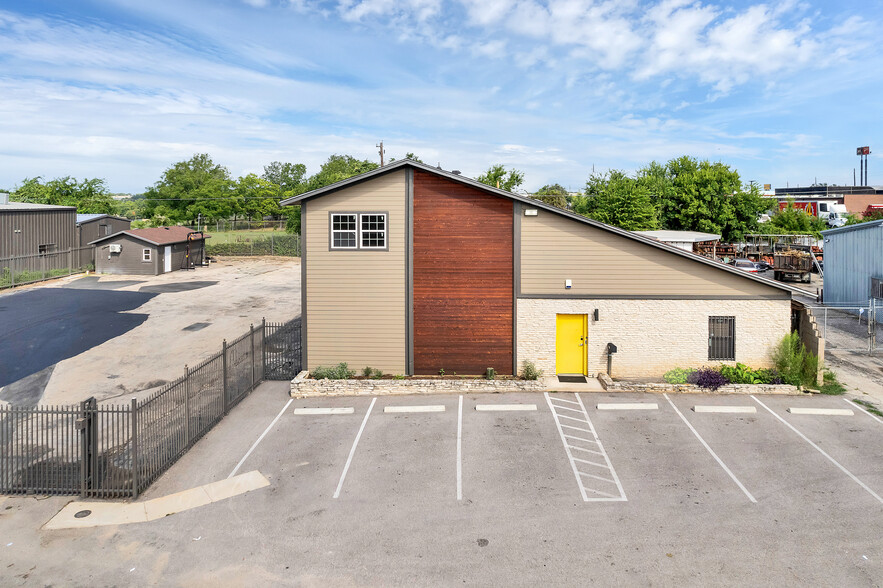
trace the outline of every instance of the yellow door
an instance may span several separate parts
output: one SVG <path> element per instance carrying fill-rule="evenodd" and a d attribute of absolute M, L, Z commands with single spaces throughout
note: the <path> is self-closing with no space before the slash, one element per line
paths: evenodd
<path fill-rule="evenodd" d="M 556 321 L 556 373 L 561 374 L 586 374 L 587 315 L 558 314 Z"/>

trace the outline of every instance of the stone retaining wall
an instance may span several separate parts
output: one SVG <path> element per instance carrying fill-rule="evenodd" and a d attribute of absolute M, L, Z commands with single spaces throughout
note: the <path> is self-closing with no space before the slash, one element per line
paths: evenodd
<path fill-rule="evenodd" d="M 704 388 L 690 384 L 671 384 L 663 382 L 641 383 L 618 381 L 613 381 L 607 374 L 601 373 L 598 378 L 605 390 L 615 392 L 673 393 L 733 394 L 778 394 L 791 395 L 802 394 L 799 388 L 791 385 L 759 384 L 728 384 L 715 390 Z"/>
<path fill-rule="evenodd" d="M 314 379 L 308 378 L 308 372 L 302 371 L 291 383 L 291 396 L 297 398 L 323 396 L 358 396 L 423 394 L 534 392 L 541 392 L 545 389 L 542 380 L 497 380 L 475 379 L 410 379 L 394 380 L 378 379 L 360 380 L 350 379 L 344 380 Z"/>

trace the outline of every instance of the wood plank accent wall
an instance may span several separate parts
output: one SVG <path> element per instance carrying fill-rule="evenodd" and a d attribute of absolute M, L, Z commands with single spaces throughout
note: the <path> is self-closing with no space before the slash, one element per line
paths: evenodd
<path fill-rule="evenodd" d="M 513 367 L 513 201 L 487 194 L 476 189 L 415 169 L 414 176 L 413 228 L 413 273 L 414 369 L 416 374 L 436 374 L 443 368 L 446 374 L 482 374 L 490 366 L 501 374 L 512 374 Z"/>

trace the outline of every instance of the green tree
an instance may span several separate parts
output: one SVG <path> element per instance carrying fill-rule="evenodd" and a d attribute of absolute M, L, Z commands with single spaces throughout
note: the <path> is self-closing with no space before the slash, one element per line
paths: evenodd
<path fill-rule="evenodd" d="M 564 209 L 568 209 L 568 193 L 566 189 L 558 183 L 550 185 L 545 185 L 536 192 L 532 197 L 539 200 L 556 207 Z"/>
<path fill-rule="evenodd" d="M 487 185 L 499 188 L 510 192 L 522 184 L 524 179 L 524 174 L 518 170 L 512 169 L 507 171 L 503 164 L 494 164 L 485 173 L 479 176 L 476 180 Z"/>
<path fill-rule="evenodd" d="M 769 234 L 806 234 L 821 238 L 821 231 L 828 228 L 824 220 L 808 214 L 800 207 L 795 207 L 792 199 L 786 207 L 779 210 L 772 215 L 769 222 L 760 225 L 760 231 Z"/>
<path fill-rule="evenodd" d="M 233 218 L 242 213 L 242 202 L 235 189 L 235 184 L 226 168 L 214 163 L 208 154 L 196 154 L 191 159 L 176 163 L 164 171 L 162 178 L 145 191 L 145 214 L 150 217 L 154 226 L 196 219 L 201 214 L 204 221 Z"/>
<path fill-rule="evenodd" d="M 419 163 L 425 163 L 422 159 L 412 152 L 408 152 L 404 157 L 404 159 L 408 159 Z M 390 158 L 390 163 L 396 160 L 395 158 Z"/>
<path fill-rule="evenodd" d="M 275 161 L 263 168 L 265 172 L 261 175 L 261 179 L 268 181 L 279 187 L 280 193 L 293 192 L 293 195 L 297 195 L 306 190 L 306 184 L 305 180 L 306 172 L 306 166 L 303 164 L 286 163 Z"/>
<path fill-rule="evenodd" d="M 11 194 L 11 199 L 15 201 L 76 207 L 79 213 L 89 213 L 110 214 L 114 213 L 115 205 L 104 179 L 95 178 L 91 179 L 87 178 L 80 182 L 70 176 L 54 179 L 44 183 L 40 176 L 33 178 L 26 178 L 20 187 Z"/>
<path fill-rule="evenodd" d="M 310 177 L 307 183 L 307 191 L 314 190 L 378 168 L 379 164 L 366 160 L 359 160 L 347 155 L 335 155 L 330 156 L 317 173 Z"/>
<path fill-rule="evenodd" d="M 587 182 L 584 196 L 576 196 L 572 198 L 573 211 L 601 222 L 632 231 L 658 229 L 659 223 L 655 207 L 648 190 L 635 179 L 628 177 L 623 171 L 613 170 L 606 174 L 600 175 L 593 174 Z"/>
<path fill-rule="evenodd" d="M 276 184 L 255 174 L 249 174 L 239 178 L 236 182 L 235 190 L 238 202 L 241 202 L 241 212 L 251 220 L 260 220 L 267 216 L 276 217 L 281 216 L 281 208 L 279 204 L 281 193 L 280 187 Z"/>

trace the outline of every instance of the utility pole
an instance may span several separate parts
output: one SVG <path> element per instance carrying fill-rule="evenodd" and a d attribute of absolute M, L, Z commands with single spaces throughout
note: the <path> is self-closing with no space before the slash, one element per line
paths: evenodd
<path fill-rule="evenodd" d="M 380 143 L 375 146 L 379 148 L 380 162 L 380 166 L 383 167 L 384 165 L 384 158 L 385 152 L 383 144 L 383 140 Z"/>

